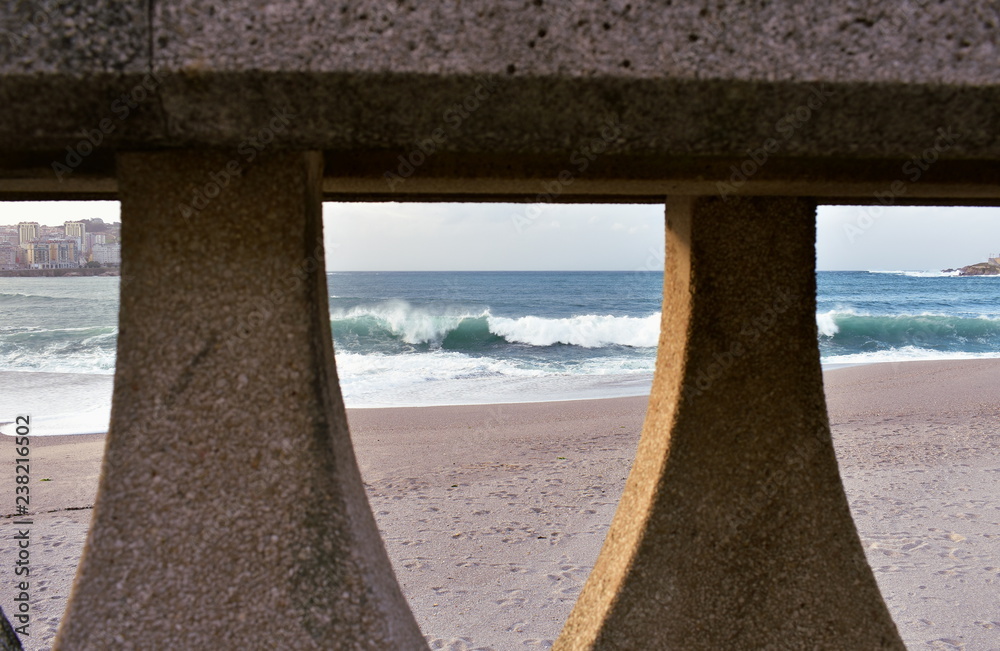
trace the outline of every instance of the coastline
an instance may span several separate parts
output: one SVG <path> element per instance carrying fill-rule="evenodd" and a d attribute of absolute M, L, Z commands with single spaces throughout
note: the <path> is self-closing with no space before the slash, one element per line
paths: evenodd
<path fill-rule="evenodd" d="M 353 441 L 369 498 L 398 578 L 432 647 L 457 649 L 547 647 L 559 631 L 599 551 L 632 462 L 646 408 L 645 396 L 575 401 L 437 407 L 348 409 Z M 870 563 L 907 646 L 949 648 L 1000 648 L 1000 622 L 990 607 L 1000 601 L 1000 514 L 995 505 L 1000 485 L 1000 359 L 887 363 L 840 368 L 824 372 L 831 425 L 845 488 Z M 37 557 L 36 617 L 26 649 L 45 649 L 62 613 L 85 536 L 99 476 L 104 435 L 39 436 L 32 441 L 32 477 L 51 481 L 32 483 Z M 14 529 L 9 518 L 0 521 L 0 564 L 11 568 Z M 0 605 L 12 604 L 10 580 L 0 585 Z"/>
<path fill-rule="evenodd" d="M 347 397 L 348 411 L 368 412 L 373 410 L 414 409 L 430 409 L 458 407 L 494 408 L 499 405 L 516 405 L 579 402 L 648 396 L 653 378 L 653 372 L 634 372 L 620 375 L 572 375 L 537 378 L 505 378 L 500 384 L 494 379 L 465 380 L 448 387 L 435 386 L 434 405 L 419 404 L 429 397 L 409 387 L 397 392 L 388 392 L 393 401 L 369 403 L 368 399 Z M 36 437 L 103 433 L 110 414 L 114 372 L 94 373 L 12 370 L 0 372 L 0 383 L 11 389 L 8 395 L 0 395 L 0 414 L 35 413 L 41 426 L 34 429 Z M 861 367 L 896 367 L 900 365 L 960 362 L 989 362 L 1000 357 L 957 358 L 922 360 L 839 362 L 823 364 L 824 377 L 832 372 Z M 10 435 L 10 415 L 6 420 L 0 415 L 0 434 Z M 68 395 L 77 396 L 72 404 L 64 398 Z M 357 399 L 369 404 L 352 405 Z M 86 408 L 71 407 L 84 403 Z"/>
<path fill-rule="evenodd" d="M 0 278 L 55 277 L 120 277 L 120 267 L 99 267 L 95 268 L 79 267 L 66 267 L 68 268 L 48 269 L 14 269 L 0 270 Z"/>

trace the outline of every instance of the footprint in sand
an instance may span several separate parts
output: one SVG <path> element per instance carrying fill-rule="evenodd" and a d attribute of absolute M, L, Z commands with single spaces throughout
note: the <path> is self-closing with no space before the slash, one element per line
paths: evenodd
<path fill-rule="evenodd" d="M 427 635 L 426 638 L 429 648 L 435 651 L 441 650 L 444 651 L 494 651 L 493 647 L 474 646 L 472 639 L 467 637 L 455 638 L 435 638 Z"/>
<path fill-rule="evenodd" d="M 413 546 L 418 546 L 423 545 L 428 543 L 428 540 L 417 539 L 415 540 L 402 540 L 399 544 L 406 547 Z"/>
<path fill-rule="evenodd" d="M 435 594 L 436 597 L 439 597 L 447 595 L 463 596 L 468 594 L 469 590 L 452 590 L 439 585 L 435 587 L 431 587 L 431 589 Z"/>
<path fill-rule="evenodd" d="M 428 570 L 432 568 L 432 565 L 427 558 L 410 558 L 408 559 L 401 559 L 402 566 L 407 569 L 416 570 Z"/>
<path fill-rule="evenodd" d="M 497 599 L 495 603 L 502 608 L 521 607 L 527 601 L 522 598 L 503 598 L 501 599 Z"/>
<path fill-rule="evenodd" d="M 971 568 L 967 565 L 955 565 L 935 572 L 936 575 L 951 576 L 957 576 L 966 574 Z"/>

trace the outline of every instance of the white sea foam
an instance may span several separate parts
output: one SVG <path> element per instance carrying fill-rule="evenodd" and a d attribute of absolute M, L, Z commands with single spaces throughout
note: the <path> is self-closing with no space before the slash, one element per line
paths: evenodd
<path fill-rule="evenodd" d="M 56 373 L 78 373 L 102 375 L 113 375 L 116 355 L 114 350 L 92 349 L 82 348 L 71 353 L 60 353 L 50 350 L 35 352 L 23 353 L 13 352 L 6 355 L 0 361 L 0 371 L 10 371 Z"/>
<path fill-rule="evenodd" d="M 987 353 L 977 353 L 954 351 L 940 351 L 912 346 L 905 346 L 892 349 L 850 354 L 824 356 L 820 361 L 825 365 L 887 363 L 895 363 L 915 361 L 938 361 L 1000 358 L 1000 353 L 993 352 Z"/>
<path fill-rule="evenodd" d="M 50 329 L 39 328 L 11 329 L 3 332 L 0 341 L 0 371 L 21 371 L 55 373 L 111 374 L 114 370 L 116 352 L 115 345 L 118 329 L 114 327 L 81 327 Z"/>
<path fill-rule="evenodd" d="M 0 393 L 0 433 L 10 435 L 15 434 L 15 418 L 20 415 L 30 416 L 31 434 L 36 435 L 102 433 L 108 430 L 110 415 L 113 377 L 106 375 L 49 373 L 33 373 L 1 372 L 0 378 L 5 390 Z"/>
<path fill-rule="evenodd" d="M 410 345 L 440 342 L 468 319 L 486 319 L 490 332 L 511 342 L 542 346 L 565 344 L 591 348 L 619 345 L 642 348 L 657 346 L 660 324 L 660 312 L 644 317 L 635 317 L 591 314 L 562 318 L 547 318 L 535 316 L 512 318 L 493 316 L 488 308 L 478 312 L 455 308 L 432 312 L 400 300 L 391 300 L 374 305 L 358 306 L 345 311 L 335 311 L 330 314 L 334 322 L 352 320 L 370 319 Z"/>
<path fill-rule="evenodd" d="M 415 384 L 400 386 L 394 391 L 345 398 L 346 406 L 356 408 L 389 407 L 406 407 L 534 402 L 545 402 L 649 395 L 652 382 L 652 372 L 621 375 L 590 376 L 586 375 L 544 375 L 536 377 L 504 378 L 472 378 L 458 381 L 419 385 Z"/>
<path fill-rule="evenodd" d="M 537 377 L 545 375 L 602 375 L 653 372 L 656 358 L 608 357 L 584 360 L 579 362 L 565 361 L 559 363 L 482 357 L 475 357 L 456 352 L 436 350 L 431 352 L 390 355 L 375 353 L 336 353 L 336 361 L 341 382 L 346 391 L 365 384 L 372 388 L 390 388 L 398 383 L 427 382 L 485 377 Z"/>
<path fill-rule="evenodd" d="M 488 309 L 477 313 L 458 309 L 445 310 L 441 313 L 436 313 L 414 306 L 403 300 L 392 300 L 369 306 L 358 306 L 346 311 L 333 311 L 330 317 L 335 321 L 370 318 L 409 344 L 417 344 L 439 342 L 450 332 L 456 329 L 464 319 L 489 317 Z"/>
<path fill-rule="evenodd" d="M 645 317 L 625 317 L 589 315 L 566 318 L 544 318 L 528 316 L 515 319 L 496 317 L 489 317 L 490 331 L 512 342 L 526 343 L 537 346 L 547 346 L 559 343 L 594 348 L 616 345 L 651 348 L 657 346 L 660 330 L 661 313 L 655 313 Z"/>
<path fill-rule="evenodd" d="M 400 355 L 337 353 L 336 358 L 342 391 L 348 407 L 461 404 L 561 399 L 573 393 L 572 389 L 590 387 L 593 394 L 601 387 L 616 387 L 606 395 L 637 395 L 649 390 L 646 386 L 655 366 L 655 358 L 611 357 L 584 360 L 578 363 L 564 362 L 560 365 L 485 357 L 475 357 L 456 352 L 437 350 Z M 639 392 L 621 394 L 621 385 L 640 386 Z"/>
<path fill-rule="evenodd" d="M 831 309 L 831 311 L 816 314 L 816 321 L 820 337 L 834 337 L 839 331 L 839 327 L 836 323 L 836 316 L 843 313 Z"/>
<path fill-rule="evenodd" d="M 911 270 L 868 270 L 868 273 L 875 274 L 882 274 L 901 275 L 911 277 L 923 278 L 942 277 L 950 277 L 959 275 L 958 269 L 950 272 L 934 270 L 917 271 Z"/>

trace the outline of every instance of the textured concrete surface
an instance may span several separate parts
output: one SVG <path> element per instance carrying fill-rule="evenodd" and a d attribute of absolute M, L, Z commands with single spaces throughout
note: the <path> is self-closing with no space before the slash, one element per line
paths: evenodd
<path fill-rule="evenodd" d="M 157 65 L 177 69 L 197 66 L 234 70 L 300 69 L 305 62 L 311 70 L 397 71 L 435 74 L 488 72 L 532 75 L 709 78 L 769 80 L 853 80 L 976 84 L 995 82 L 1000 30 L 1000 13 L 995 3 L 983 0 L 944 5 L 924 0 L 894 7 L 870 0 L 841 0 L 807 8 L 790 0 L 760 3 L 694 1 L 679 3 L 664 2 L 503 0 L 499 2 L 384 2 L 357 0 L 334 5 L 306 0 L 261 5 L 253 0 L 227 3 L 224 7 L 202 0 L 154 4 Z"/>
<path fill-rule="evenodd" d="M 366 499 L 350 441 L 334 363 L 324 274 L 319 186 L 322 157 L 315 153 L 264 153 L 251 165 L 240 165 L 225 152 L 125 154 L 118 160 L 123 199 L 123 269 L 119 343 L 111 423 L 93 522 L 70 604 L 55 646 L 62 649 L 318 649 L 341 648 L 418 649 L 427 647 L 399 590 Z"/>
<path fill-rule="evenodd" d="M 169 70 L 158 67 L 153 72 L 163 84 L 123 121 L 111 108 L 118 97 L 131 94 L 144 76 L 91 75 L 85 78 L 9 73 L 0 77 L 0 97 L 11 101 L 0 120 L 0 144 L 17 151 L 58 151 L 106 117 L 117 120 L 105 145 L 164 144 L 174 146 L 210 145 L 235 146 L 255 135 L 274 110 L 287 108 L 296 118 L 278 140 L 289 146 L 310 146 L 335 151 L 392 151 L 405 156 L 440 129 L 443 137 L 434 150 L 445 153 L 492 151 L 526 155 L 558 154 L 564 166 L 572 150 L 596 138 L 607 120 L 617 116 L 624 130 L 601 154 L 732 156 L 742 159 L 773 137 L 781 143 L 773 156 L 878 157 L 904 158 L 932 145 L 938 129 L 952 127 L 963 136 L 944 159 L 997 158 L 1000 150 L 995 103 L 1000 93 L 996 85 L 909 84 L 876 82 L 702 79 L 550 76 L 435 74 L 292 70 L 270 72 L 203 69 Z M 808 108 L 818 92 L 824 103 Z M 488 96 L 482 85 L 495 89 Z"/>
<path fill-rule="evenodd" d="M 821 178 L 831 160 L 900 166 L 932 145 L 941 127 L 960 135 L 935 164 L 933 174 L 947 174 L 952 162 L 973 161 L 995 167 L 1000 159 L 1000 89 L 995 65 L 1000 39 L 1000 8 L 989 0 L 893 5 L 857 0 L 838 0 L 804 10 L 798 2 L 624 3 L 589 0 L 561 3 L 543 1 L 380 3 L 357 0 L 331 5 L 306 0 L 264 4 L 243 0 L 223 6 L 190 0 L 183 2 L 80 5 L 74 1 L 46 11 L 67 16 L 37 28 L 29 22 L 42 3 L 16 3 L 0 28 L 31 37 L 9 45 L 0 58 L 0 148 L 8 153 L 0 164 L 0 178 L 54 179 L 51 165 L 107 118 L 115 128 L 74 169 L 75 180 L 113 178 L 113 148 L 237 146 L 258 134 L 276 109 L 295 115 L 274 141 L 285 147 L 323 149 L 339 175 L 381 179 L 430 139 L 435 142 L 414 177 L 448 177 L 456 169 L 466 178 L 511 177 L 521 168 L 546 181 L 577 167 L 569 158 L 596 138 L 609 118 L 621 121 L 621 132 L 605 143 L 582 178 L 630 178 L 645 168 L 662 177 L 664 161 L 684 158 L 687 174 L 721 181 L 773 138 L 777 144 L 762 175 Z M 115 102 L 132 95 L 148 73 L 156 80 L 155 91 L 143 93 L 126 117 Z M 851 178 L 865 179 L 868 167 L 859 167 Z M 64 191 L 65 177 L 50 187 Z"/>
<path fill-rule="evenodd" d="M 114 411 L 95 522 L 59 643 L 60 648 L 325 648 L 343 646 L 406 649 L 424 645 L 391 572 L 360 485 L 336 386 L 319 245 L 319 195 L 405 198 L 486 195 L 536 201 L 557 180 L 561 192 L 616 199 L 712 192 L 728 198 L 672 201 L 667 297 L 685 308 L 665 310 L 658 379 L 642 447 L 606 550 L 560 642 L 564 648 L 901 648 L 856 537 L 830 446 L 815 348 L 812 201 L 744 198 L 751 194 L 827 196 L 867 203 L 899 181 L 903 199 L 1000 201 L 1000 85 L 996 70 L 1000 8 L 990 0 L 892 5 L 865 0 L 838 0 L 810 7 L 790 1 L 626 4 L 622 1 L 379 2 L 99 2 L 5 3 L 0 27 L 0 198 L 122 196 L 125 222 L 125 271 Z M 905 164 L 924 161 L 919 179 L 903 182 Z M 122 154 L 118 150 L 181 150 L 177 153 Z"/>
<path fill-rule="evenodd" d="M 864 555 L 841 484 L 826 415 L 815 325 L 814 205 L 806 199 L 733 199 L 673 197 L 667 203 L 667 246 L 663 320 L 656 377 L 636 460 L 600 557 L 555 648 L 560 649 L 904 649 Z"/>
<path fill-rule="evenodd" d="M 541 0 L 389 2 L 351 0 L 333 5 L 309 0 L 262 3 L 242 0 L 221 5 L 201 0 L 150 3 L 132 2 L 5 2 L 0 27 L 9 47 L 0 53 L 0 72 L 45 72 L 67 70 L 77 73 L 124 69 L 152 51 L 158 68 L 178 70 L 300 70 L 368 72 L 409 72 L 450 75 L 476 73 L 706 79 L 869 81 L 957 84 L 995 83 L 1000 9 L 988 0 L 941 3 L 922 0 L 890 6 L 871 0 L 839 0 L 807 8 L 790 0 L 764 3 L 723 2 L 635 3 L 576 0 L 561 3 Z"/>
<path fill-rule="evenodd" d="M 17 0 L 4 0 L 0 5 L 0 74 L 64 74 L 76 76 L 99 73 L 119 73 L 147 71 L 149 67 L 150 43 L 148 2 L 109 0 L 86 2 L 69 0 L 24 2 Z"/>

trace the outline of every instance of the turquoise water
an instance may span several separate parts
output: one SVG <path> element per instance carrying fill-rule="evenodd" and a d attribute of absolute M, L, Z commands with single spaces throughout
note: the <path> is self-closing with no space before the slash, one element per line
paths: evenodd
<path fill-rule="evenodd" d="M 330 316 L 342 389 L 349 407 L 487 403 L 639 395 L 648 392 L 654 367 L 661 308 L 662 274 L 651 272 L 346 272 L 328 274 Z M 118 278 L 0 278 L 0 423 L 30 407 L 51 433 L 103 431 L 107 425 L 116 340 Z M 934 272 L 862 272 L 819 272 L 817 322 L 822 359 L 826 365 L 931 359 L 955 359 L 1000 356 L 1000 278 L 961 278 Z"/>
<path fill-rule="evenodd" d="M 963 277 L 935 272 L 884 271 L 880 272 L 820 272 L 817 277 L 818 291 L 817 321 L 821 356 L 825 363 L 862 363 L 941 359 L 958 359 L 1000 356 L 1000 277 Z"/>
<path fill-rule="evenodd" d="M 329 275 L 331 318 L 341 382 L 348 404 L 443 404 L 571 398 L 606 393 L 619 396 L 624 385 L 631 394 L 646 392 L 654 365 L 662 297 L 662 274 L 645 272 L 519 272 L 415 273 L 335 273 Z"/>

